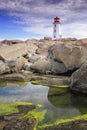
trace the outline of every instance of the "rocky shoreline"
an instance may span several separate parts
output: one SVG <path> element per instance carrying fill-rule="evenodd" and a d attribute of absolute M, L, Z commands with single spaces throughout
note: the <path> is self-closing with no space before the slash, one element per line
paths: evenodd
<path fill-rule="evenodd" d="M 0 47 L 0 80 L 13 80 L 11 79 L 18 80 L 25 80 L 27 76 L 31 74 L 32 73 L 36 73 L 50 75 L 63 75 L 61 76 L 67 75 L 71 76 L 71 80 L 70 87 L 71 90 L 76 92 L 79 93 L 79 92 L 85 94 L 87 93 L 87 86 L 86 88 L 87 82 L 86 76 L 87 74 L 87 38 L 78 40 L 73 38 L 57 40 L 52 40 L 52 39 L 48 37 L 44 37 L 46 38 L 38 40 L 36 39 L 28 40 L 24 41 L 14 40 L 5 40 L 1 42 Z"/>
<path fill-rule="evenodd" d="M 4 115 L 0 116 L 0 130 L 14 130 L 12 129 L 17 130 L 33 130 L 36 124 L 36 119 L 32 118 L 33 119 L 25 119 L 23 118 L 25 114 L 26 114 L 30 111 L 34 110 L 36 107 L 37 106 L 31 105 L 20 105 L 16 108 L 18 108 L 19 112 L 14 114 L 8 115 Z"/>
<path fill-rule="evenodd" d="M 17 107 L 19 111 L 18 113 L 8 115 L 4 115 L 0 116 L 0 130 L 33 130 L 35 129 L 37 125 L 37 121 L 34 117 L 32 118 L 24 118 L 25 115 L 31 111 L 35 110 L 36 108 L 36 106 L 34 105 L 18 105 Z M 87 130 L 87 120 L 76 120 L 78 121 L 73 121 L 65 123 L 62 123 L 58 125 L 51 126 L 45 127 L 44 130 L 62 130 L 60 129 L 65 130 Z M 43 130 L 43 128 L 41 129 L 42 130 Z"/>
<path fill-rule="evenodd" d="M 63 124 L 50 127 L 43 129 L 46 130 L 87 130 L 87 120 L 80 120 L 76 121 L 73 121 L 69 123 L 65 123 Z"/>
<path fill-rule="evenodd" d="M 87 38 L 78 40 L 73 38 L 68 39 L 54 40 L 48 37 L 44 37 L 46 38 L 38 40 L 36 39 L 28 40 L 24 41 L 14 40 L 5 40 L 0 43 L 0 83 L 2 80 L 2 82 L 6 80 L 13 81 L 31 81 L 32 83 L 39 84 L 48 85 L 54 87 L 56 87 L 60 85 L 68 85 L 70 90 L 76 94 L 80 94 L 87 95 Z M 69 130 L 72 130 L 72 127 L 75 126 L 74 130 L 80 127 L 81 129 L 79 130 L 82 130 L 83 126 L 84 126 L 84 130 L 86 130 L 87 129 L 87 125 L 82 125 L 87 121 L 84 120 L 82 121 L 77 121 L 67 124 L 56 126 L 46 128 L 46 130 L 56 130 L 61 129 L 65 130 L 69 128 Z M 22 123 L 18 123 L 21 127 L 24 122 L 25 127 L 23 127 L 22 130 L 30 130 L 26 127 L 29 122 L 33 122 L 34 126 L 35 124 L 35 120 L 27 120 L 23 122 L 21 122 L 19 118 L 17 120 Z M 15 124 L 16 123 L 13 118 L 13 122 L 8 124 L 6 128 L 0 130 L 13 130 L 13 129 L 9 127 L 11 124 Z M 33 130 L 32 123 L 30 129 Z M 18 129 L 18 130 L 22 128 L 18 128 L 14 128 L 14 130 Z M 36 72 L 40 76 L 35 75 Z M 5 118 L 1 116 L 0 119 L 1 119 Z M 4 120 L 3 123 L 4 125 Z"/>

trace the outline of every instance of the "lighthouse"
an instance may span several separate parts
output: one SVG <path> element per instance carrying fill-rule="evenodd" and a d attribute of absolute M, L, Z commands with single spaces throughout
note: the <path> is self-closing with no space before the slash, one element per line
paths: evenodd
<path fill-rule="evenodd" d="M 56 17 L 54 18 L 53 27 L 53 39 L 59 39 L 60 37 L 59 29 L 60 23 L 60 18 Z"/>

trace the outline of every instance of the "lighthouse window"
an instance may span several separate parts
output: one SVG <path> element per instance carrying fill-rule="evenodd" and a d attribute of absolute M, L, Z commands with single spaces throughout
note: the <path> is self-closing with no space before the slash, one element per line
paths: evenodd
<path fill-rule="evenodd" d="M 54 37 L 55 38 L 56 38 L 55 34 Z"/>
<path fill-rule="evenodd" d="M 56 32 L 56 30 L 53 31 Z"/>
<path fill-rule="evenodd" d="M 56 23 L 54 26 L 56 27 Z"/>

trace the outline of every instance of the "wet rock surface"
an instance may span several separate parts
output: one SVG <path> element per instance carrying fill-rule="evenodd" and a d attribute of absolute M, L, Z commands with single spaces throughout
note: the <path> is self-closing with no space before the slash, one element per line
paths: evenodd
<path fill-rule="evenodd" d="M 79 69 L 72 74 L 71 79 L 70 89 L 74 92 L 78 93 L 82 93 L 87 95 L 87 64 L 85 64 L 81 66 L 80 69 Z"/>
<path fill-rule="evenodd" d="M 52 87 L 57 87 L 61 85 L 69 85 L 70 81 L 70 77 L 64 76 L 48 75 L 32 75 L 30 79 L 31 82 L 35 84 L 39 84 L 46 85 Z"/>
<path fill-rule="evenodd" d="M 36 123 L 36 120 L 34 119 L 28 119 L 24 120 L 18 119 L 17 120 L 13 120 L 6 125 L 3 129 L 4 130 L 33 130 Z"/>
<path fill-rule="evenodd" d="M 31 106 L 26 105 L 24 106 L 18 106 L 19 112 L 18 114 L 7 115 L 6 117 L 6 115 L 2 116 L 0 116 L 0 130 L 33 130 L 36 124 L 36 119 L 32 118 L 31 119 L 27 119 L 23 118 L 26 113 L 36 108 L 34 105 L 29 105 Z"/>
<path fill-rule="evenodd" d="M 12 81 L 10 80 L 15 81 L 24 81 L 25 80 L 25 76 L 19 73 L 12 73 L 14 74 L 10 74 L 0 75 L 0 81 L 8 80 Z"/>
<path fill-rule="evenodd" d="M 80 121 L 74 121 L 70 123 L 67 123 L 63 124 L 50 127 L 43 129 L 46 130 L 87 130 L 87 121 L 86 120 L 82 120 Z"/>

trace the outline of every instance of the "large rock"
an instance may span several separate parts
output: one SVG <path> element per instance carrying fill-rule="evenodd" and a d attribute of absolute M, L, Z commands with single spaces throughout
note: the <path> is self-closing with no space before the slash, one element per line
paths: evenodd
<path fill-rule="evenodd" d="M 36 54 L 44 55 L 47 56 L 49 47 L 55 44 L 57 42 L 50 40 L 43 40 L 41 41 L 40 39 L 38 46 L 38 48 L 36 50 Z"/>
<path fill-rule="evenodd" d="M 5 64 L 4 62 L 0 60 L 0 74 L 10 73 L 8 72 L 10 72 L 10 68 L 6 65 Z"/>
<path fill-rule="evenodd" d="M 31 68 L 30 66 L 31 70 L 33 70 L 35 72 L 41 73 L 45 73 L 45 74 L 50 72 L 51 66 L 49 60 L 48 60 L 44 58 L 43 60 L 43 58 L 39 60 L 32 65 L 31 64 Z"/>
<path fill-rule="evenodd" d="M 38 46 L 38 41 L 34 39 L 30 40 L 25 41 L 28 52 L 32 54 L 35 53 L 35 52 L 38 47 L 37 44 Z"/>
<path fill-rule="evenodd" d="M 0 74 L 3 74 L 5 71 L 5 65 L 3 61 L 0 61 Z"/>
<path fill-rule="evenodd" d="M 33 55 L 29 56 L 28 61 L 32 63 L 33 63 L 40 59 L 40 56 L 36 54 L 31 54 Z"/>
<path fill-rule="evenodd" d="M 35 53 L 37 48 L 38 48 L 37 45 L 38 41 L 37 43 L 35 43 L 32 41 L 26 41 L 26 42 L 14 44 L 11 44 L 10 46 L 7 44 L 2 44 L 0 47 L 0 55 L 6 58 L 11 58 L 9 59 L 14 58 L 15 58 L 26 55 L 27 53 L 31 53 L 31 54 Z"/>
<path fill-rule="evenodd" d="M 23 67 L 27 61 L 24 57 L 19 57 L 16 63 L 15 70 L 16 72 L 20 72 L 20 69 L 21 71 Z"/>
<path fill-rule="evenodd" d="M 82 43 L 87 45 L 87 38 L 83 38 L 85 39 L 81 39 Z"/>
<path fill-rule="evenodd" d="M 74 72 L 71 77 L 71 82 L 70 86 L 71 90 L 76 92 L 81 93 L 87 94 L 87 64 L 85 64 L 81 66 L 81 68 Z"/>
<path fill-rule="evenodd" d="M 87 61 L 87 48 L 86 48 L 82 46 L 71 45 L 73 44 L 70 45 L 68 44 L 59 43 L 61 44 L 56 44 L 50 47 L 48 53 L 48 58 L 50 59 L 51 65 L 51 69 L 53 73 L 58 74 L 65 73 L 69 73 L 73 71 L 78 68 Z"/>
<path fill-rule="evenodd" d="M 20 72 L 25 64 L 29 62 L 24 57 L 21 56 L 21 57 L 18 57 L 14 59 L 8 59 L 3 57 L 1 55 L 0 58 L 2 61 L 1 61 L 3 63 L 3 65 L 5 65 L 5 72 L 8 72 L 8 70 L 11 70 L 9 72 Z M 3 71 L 3 68 L 2 68 L 2 71 Z M 3 66 L 2 67 L 3 67 Z"/>

